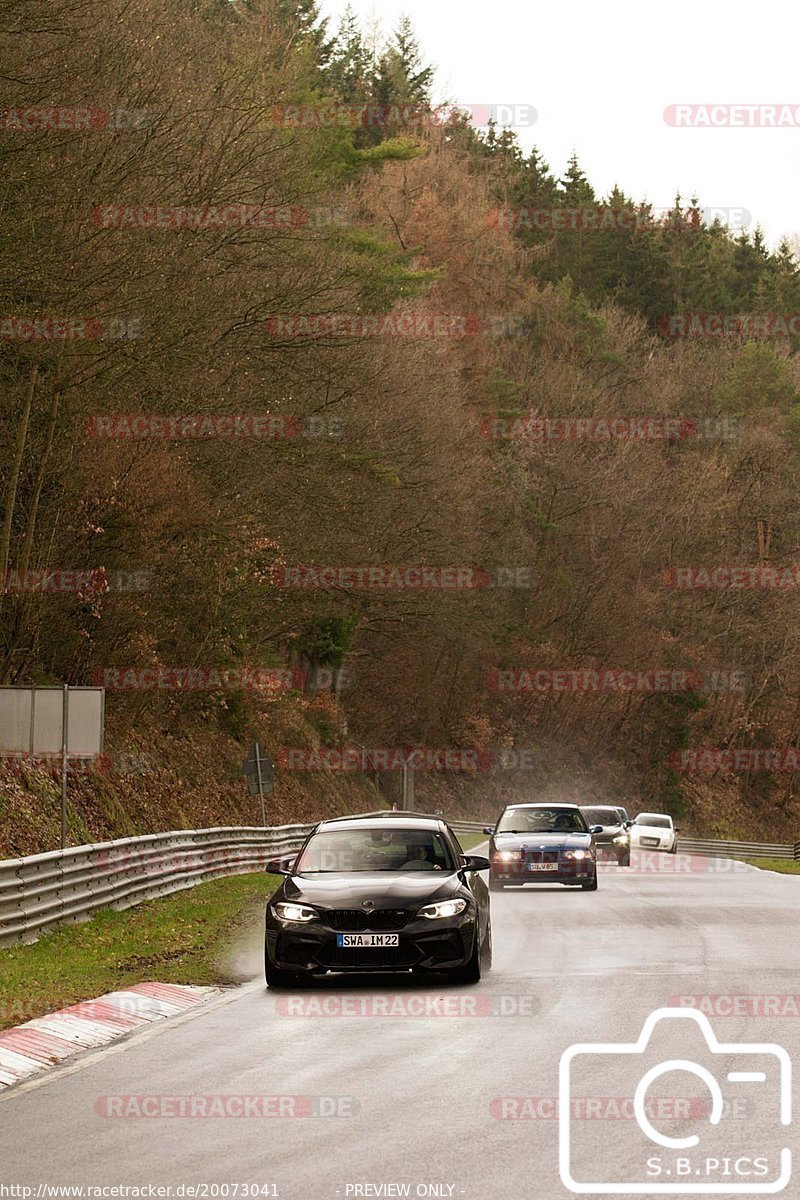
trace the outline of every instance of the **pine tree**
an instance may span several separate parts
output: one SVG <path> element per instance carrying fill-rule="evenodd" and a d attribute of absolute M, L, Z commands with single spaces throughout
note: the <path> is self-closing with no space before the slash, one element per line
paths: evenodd
<path fill-rule="evenodd" d="M 564 198 L 569 205 L 593 203 L 595 199 L 595 193 L 582 169 L 579 164 L 576 153 L 571 155 L 564 177 L 558 182 Z"/>
<path fill-rule="evenodd" d="M 332 47 L 326 78 L 328 85 L 337 96 L 346 102 L 356 102 L 368 100 L 372 90 L 373 65 L 370 53 L 365 44 L 362 32 L 353 9 L 348 5 L 343 14 Z"/>
<path fill-rule="evenodd" d="M 549 165 L 539 150 L 534 146 L 525 165 L 526 188 L 530 203 L 537 205 L 555 203 L 557 191 L 557 183 L 551 172 Z"/>
<path fill-rule="evenodd" d="M 378 67 L 378 76 L 376 89 L 378 101 L 383 104 L 413 104 L 423 108 L 430 105 L 430 89 L 435 71 L 432 66 L 423 66 L 419 47 L 409 18 L 404 15 L 395 31 L 391 42 L 381 57 Z"/>
<path fill-rule="evenodd" d="M 327 18 L 322 18 L 317 0 L 277 0 L 277 14 L 287 27 L 295 43 L 305 43 L 310 49 L 316 66 L 321 72 L 327 67 L 332 48 L 332 42 L 328 39 Z"/>

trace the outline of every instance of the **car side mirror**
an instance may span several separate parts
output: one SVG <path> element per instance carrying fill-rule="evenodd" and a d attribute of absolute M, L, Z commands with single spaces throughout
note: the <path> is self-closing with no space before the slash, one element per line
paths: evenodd
<path fill-rule="evenodd" d="M 603 825 L 594 825 L 589 828 L 589 833 L 593 835 L 603 833 Z"/>
<path fill-rule="evenodd" d="M 292 870 L 288 868 L 279 860 L 270 860 L 265 865 L 265 873 L 289 876 L 293 874 Z"/>
<path fill-rule="evenodd" d="M 466 855 L 462 857 L 462 865 L 461 869 L 468 872 L 477 872 L 490 870 L 490 864 L 489 859 L 482 856 Z"/>
<path fill-rule="evenodd" d="M 494 827 L 487 826 L 483 828 L 483 833 L 489 835 L 494 835 Z"/>
<path fill-rule="evenodd" d="M 633 827 L 634 823 L 632 820 L 626 820 L 624 823 L 624 828 L 629 829 Z"/>

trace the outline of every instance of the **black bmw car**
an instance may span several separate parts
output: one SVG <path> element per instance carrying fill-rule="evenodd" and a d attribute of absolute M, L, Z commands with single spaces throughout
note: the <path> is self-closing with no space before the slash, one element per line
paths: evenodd
<path fill-rule="evenodd" d="M 597 889 L 597 862 L 593 835 L 601 830 L 600 826 L 589 826 L 577 805 L 524 803 L 506 807 L 494 827 L 486 827 L 485 832 L 490 835 L 490 888 L 494 890 L 531 883 L 555 882 L 592 891 Z"/>
<path fill-rule="evenodd" d="M 321 822 L 311 833 L 290 869 L 277 870 L 287 876 L 267 904 L 265 939 L 265 976 L 269 987 L 290 986 L 330 972 L 445 972 L 454 982 L 475 983 L 491 964 L 492 945 L 488 887 L 479 872 L 490 869 L 488 859 L 464 855 L 452 830 L 439 818 L 403 813 L 344 818 Z"/>

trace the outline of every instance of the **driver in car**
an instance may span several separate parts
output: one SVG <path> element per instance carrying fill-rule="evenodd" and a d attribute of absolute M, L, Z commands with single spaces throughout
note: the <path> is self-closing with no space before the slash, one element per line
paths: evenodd
<path fill-rule="evenodd" d="M 400 870 L 437 870 L 441 869 L 437 864 L 429 860 L 428 855 L 428 848 L 424 845 L 414 845 L 407 847 L 408 859 L 401 866 Z"/>

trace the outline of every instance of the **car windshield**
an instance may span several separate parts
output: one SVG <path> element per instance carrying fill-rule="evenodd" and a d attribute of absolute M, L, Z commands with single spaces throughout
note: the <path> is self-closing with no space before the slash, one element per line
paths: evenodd
<path fill-rule="evenodd" d="M 621 818 L 617 810 L 610 808 L 582 808 L 581 811 L 589 825 L 593 825 L 614 826 L 620 824 Z"/>
<path fill-rule="evenodd" d="M 554 807 L 552 808 L 525 808 L 507 809 L 502 815 L 498 823 L 496 832 L 545 833 L 573 832 L 588 833 L 588 827 L 579 810 Z"/>
<path fill-rule="evenodd" d="M 295 871 L 302 874 L 422 871 L 453 871 L 456 865 L 443 837 L 436 830 L 376 827 L 323 830 L 312 836 L 300 856 Z"/>
<path fill-rule="evenodd" d="M 671 818 L 664 816 L 648 814 L 640 814 L 636 819 L 635 824 L 648 826 L 656 828 L 672 828 Z"/>

